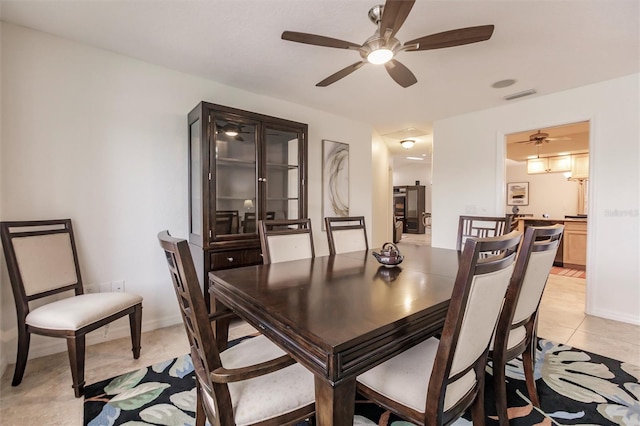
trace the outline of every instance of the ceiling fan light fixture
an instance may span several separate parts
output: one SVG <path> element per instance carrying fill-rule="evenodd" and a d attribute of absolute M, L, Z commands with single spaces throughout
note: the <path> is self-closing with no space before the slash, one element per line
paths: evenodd
<path fill-rule="evenodd" d="M 229 136 L 233 137 L 238 135 L 238 132 L 234 130 L 229 130 L 225 131 L 225 133 L 228 137 Z"/>
<path fill-rule="evenodd" d="M 383 64 L 387 62 L 392 59 L 394 55 L 392 51 L 386 48 L 382 48 L 371 51 L 367 56 L 367 62 L 378 65 Z"/>
<path fill-rule="evenodd" d="M 415 141 L 410 139 L 408 139 L 400 142 L 401 146 L 406 149 L 408 149 L 412 148 L 415 143 Z"/>

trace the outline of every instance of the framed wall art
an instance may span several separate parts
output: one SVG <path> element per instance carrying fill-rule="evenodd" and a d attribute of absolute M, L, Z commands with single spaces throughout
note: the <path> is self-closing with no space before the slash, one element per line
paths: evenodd
<path fill-rule="evenodd" d="M 323 217 L 349 216 L 349 144 L 327 140 L 323 140 L 322 165 L 322 207 Z M 324 219 L 323 221 L 323 230 L 324 228 Z"/>
<path fill-rule="evenodd" d="M 507 183 L 507 205 L 514 206 L 529 205 L 529 182 L 514 182 L 510 183 Z"/>

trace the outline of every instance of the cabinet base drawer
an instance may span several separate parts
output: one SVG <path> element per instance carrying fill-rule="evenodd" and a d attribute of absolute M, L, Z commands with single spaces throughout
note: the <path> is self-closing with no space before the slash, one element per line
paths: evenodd
<path fill-rule="evenodd" d="M 244 249 L 240 250 L 233 250 L 221 252 L 214 252 L 210 253 L 210 270 L 217 270 L 233 268 L 258 264 L 262 263 L 262 258 L 260 249 Z"/>

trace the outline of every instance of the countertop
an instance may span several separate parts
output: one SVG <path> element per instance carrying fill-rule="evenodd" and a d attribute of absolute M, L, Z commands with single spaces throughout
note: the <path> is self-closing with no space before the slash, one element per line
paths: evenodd
<path fill-rule="evenodd" d="M 557 223 L 558 222 L 587 222 L 587 218 L 564 218 L 558 219 L 552 218 L 532 217 L 529 216 L 525 217 L 519 217 L 515 218 L 518 220 L 531 221 L 540 221 Z"/>

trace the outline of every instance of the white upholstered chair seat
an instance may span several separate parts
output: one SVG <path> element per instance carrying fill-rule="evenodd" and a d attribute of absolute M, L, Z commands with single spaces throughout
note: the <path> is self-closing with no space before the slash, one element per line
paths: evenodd
<path fill-rule="evenodd" d="M 432 337 L 392 358 L 357 377 L 357 381 L 378 393 L 424 414 L 427 391 L 439 343 L 438 338 Z M 455 382 L 448 386 L 445 394 L 444 411 L 449 409 L 472 389 L 476 382 L 474 370 L 471 370 Z"/>
<path fill-rule="evenodd" d="M 313 374 L 297 363 L 281 370 L 248 380 L 237 382 L 232 382 L 228 384 L 237 426 L 254 423 L 271 418 L 277 415 L 290 412 L 313 403 L 315 399 Z M 282 350 L 265 337 L 261 335 L 242 342 L 219 354 L 223 365 L 227 369 L 244 367 L 273 359 L 286 354 Z M 214 412 L 213 399 L 207 392 L 203 392 L 204 400 Z"/>
<path fill-rule="evenodd" d="M 26 324 L 33 327 L 55 330 L 77 330 L 142 302 L 142 297 L 129 293 L 109 292 L 107 293 L 100 293 L 84 294 L 56 301 L 31 310 L 26 317 Z"/>

